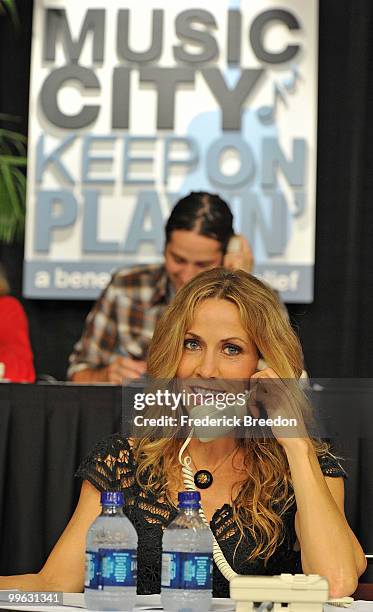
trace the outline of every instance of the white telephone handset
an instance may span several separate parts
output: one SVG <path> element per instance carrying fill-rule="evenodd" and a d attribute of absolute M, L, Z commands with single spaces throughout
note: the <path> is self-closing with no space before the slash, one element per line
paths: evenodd
<path fill-rule="evenodd" d="M 208 405 L 204 404 L 195 406 L 189 411 L 189 416 L 193 423 L 195 433 L 201 442 L 209 442 L 215 439 L 226 435 L 235 428 L 234 420 L 242 420 L 246 414 L 247 401 L 249 397 L 249 391 L 247 391 L 246 401 L 237 402 L 227 406 L 223 409 L 219 409 L 214 405 Z M 206 421 L 210 422 L 214 419 L 221 419 L 225 416 L 225 423 L 209 427 L 206 425 Z M 263 359 L 259 359 L 257 366 L 257 372 L 267 368 L 267 364 Z"/>
<path fill-rule="evenodd" d="M 227 245 L 223 260 L 223 266 L 231 270 L 241 269 L 249 273 L 253 273 L 254 263 L 254 255 L 246 237 L 242 234 L 233 234 L 230 238 Z"/>
<path fill-rule="evenodd" d="M 241 249 L 241 244 L 240 237 L 235 235 L 233 235 L 230 239 L 227 246 L 227 253 L 238 253 Z"/>
<path fill-rule="evenodd" d="M 246 412 L 246 405 L 233 404 L 228 406 L 224 409 L 218 409 L 212 405 L 203 405 L 193 407 L 189 413 L 189 417 L 193 421 L 193 425 L 196 436 L 200 439 L 201 442 L 209 442 L 217 438 L 225 436 L 235 427 L 234 423 L 235 417 L 242 420 Z M 215 426 L 207 426 L 206 421 L 211 423 L 213 419 L 218 420 L 224 417 L 225 423 L 218 422 L 219 424 Z"/>

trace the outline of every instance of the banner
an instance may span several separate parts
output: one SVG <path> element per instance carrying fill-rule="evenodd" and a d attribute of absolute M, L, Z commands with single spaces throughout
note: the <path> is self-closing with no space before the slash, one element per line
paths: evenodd
<path fill-rule="evenodd" d="M 165 222 L 174 203 L 192 190 L 219 193 L 229 204 L 235 217 L 235 232 L 245 234 L 255 254 L 255 274 L 275 287 L 287 302 L 312 302 L 315 234 L 317 80 L 317 0 L 266 0 L 203 2 L 188 0 L 111 0 L 104 9 L 101 0 L 35 0 L 34 11 L 30 96 L 26 243 L 24 269 L 24 296 L 35 298 L 95 298 L 106 285 L 114 268 L 162 261 Z"/>

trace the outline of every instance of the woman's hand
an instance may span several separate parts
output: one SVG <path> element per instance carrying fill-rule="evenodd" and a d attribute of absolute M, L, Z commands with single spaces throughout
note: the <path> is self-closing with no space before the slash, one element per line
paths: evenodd
<path fill-rule="evenodd" d="M 279 377 L 272 368 L 267 367 L 251 376 L 250 381 L 250 389 L 249 408 L 254 418 L 260 418 L 260 404 L 264 407 L 267 414 L 266 418 L 274 436 L 283 447 L 298 445 L 301 438 L 303 445 L 308 443 L 309 438 L 304 420 L 304 412 L 307 407 L 305 398 L 296 379 L 290 379 L 284 380 Z"/>
<path fill-rule="evenodd" d="M 74 373 L 71 378 L 73 382 L 82 383 L 109 382 L 116 385 L 120 385 L 124 384 L 130 380 L 139 379 L 146 371 L 146 362 L 141 360 L 135 360 L 129 357 L 117 356 L 108 366 L 97 368 L 86 368 Z"/>

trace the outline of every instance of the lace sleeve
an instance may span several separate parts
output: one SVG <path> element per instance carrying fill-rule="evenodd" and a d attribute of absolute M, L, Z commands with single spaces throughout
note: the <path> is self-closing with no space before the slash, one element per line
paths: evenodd
<path fill-rule="evenodd" d="M 326 454 L 318 457 L 319 464 L 324 476 L 333 477 L 340 477 L 347 478 L 347 474 L 341 465 L 336 457 L 331 453 Z"/>
<path fill-rule="evenodd" d="M 136 468 L 131 447 L 127 439 L 118 433 L 111 436 L 98 443 L 80 465 L 75 476 L 87 480 L 100 491 L 112 490 L 113 491 L 122 491 L 126 498 L 130 493 L 132 497 L 136 486 L 135 471 Z"/>

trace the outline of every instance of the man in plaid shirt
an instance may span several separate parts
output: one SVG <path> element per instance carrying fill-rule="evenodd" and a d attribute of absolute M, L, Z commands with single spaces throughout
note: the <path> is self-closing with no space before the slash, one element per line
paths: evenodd
<path fill-rule="evenodd" d="M 192 192 L 176 204 L 166 224 L 165 261 L 163 265 L 148 265 L 129 270 L 122 268 L 117 271 L 87 317 L 82 337 L 76 344 L 69 360 L 68 378 L 76 382 L 108 382 L 121 385 L 125 379 L 141 378 L 146 369 L 146 354 L 157 321 L 177 290 L 200 272 L 222 265 L 231 269 L 241 268 L 249 272 L 252 270 L 253 260 L 251 249 L 243 236 L 234 236 L 232 214 L 227 204 L 218 196 L 203 192 Z"/>

